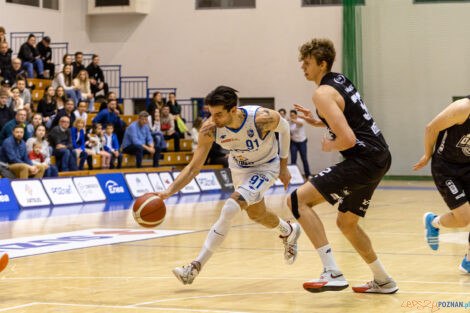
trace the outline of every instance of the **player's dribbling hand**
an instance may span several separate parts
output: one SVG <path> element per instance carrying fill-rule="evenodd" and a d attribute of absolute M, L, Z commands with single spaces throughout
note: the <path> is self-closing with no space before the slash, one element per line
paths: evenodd
<path fill-rule="evenodd" d="M 429 162 L 430 158 L 425 155 L 423 155 L 421 159 L 413 166 L 413 170 L 415 171 L 419 170 L 425 166 Z"/>
<path fill-rule="evenodd" d="M 159 197 L 163 200 L 164 200 L 171 196 L 170 194 L 169 194 L 165 191 L 160 191 L 158 192 L 154 192 L 153 194 Z"/>
<path fill-rule="evenodd" d="M 284 185 L 285 190 L 287 190 L 288 185 L 291 179 L 291 176 L 289 171 L 287 167 L 281 167 L 280 171 L 279 178 Z"/>

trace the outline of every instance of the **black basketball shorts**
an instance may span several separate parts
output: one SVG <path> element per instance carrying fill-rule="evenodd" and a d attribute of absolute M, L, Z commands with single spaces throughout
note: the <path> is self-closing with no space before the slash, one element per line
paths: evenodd
<path fill-rule="evenodd" d="M 372 196 L 377 186 L 385 174 L 389 170 L 391 163 L 391 156 L 388 150 L 378 156 L 374 156 L 370 158 L 349 158 L 339 163 L 324 170 L 313 177 L 310 181 L 314 186 L 322 195 L 326 201 L 333 205 L 339 201 L 339 205 L 338 210 L 342 212 L 349 211 L 359 216 L 364 217 L 368 208 Z"/>

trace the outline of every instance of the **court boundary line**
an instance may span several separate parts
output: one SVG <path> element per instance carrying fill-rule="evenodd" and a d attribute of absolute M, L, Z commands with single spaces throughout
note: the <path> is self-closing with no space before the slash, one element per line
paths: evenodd
<path fill-rule="evenodd" d="M 12 310 L 25 307 L 33 306 L 39 303 L 35 302 L 32 302 L 30 303 L 24 304 L 11 307 L 1 308 L 0 307 L 0 312 Z"/>

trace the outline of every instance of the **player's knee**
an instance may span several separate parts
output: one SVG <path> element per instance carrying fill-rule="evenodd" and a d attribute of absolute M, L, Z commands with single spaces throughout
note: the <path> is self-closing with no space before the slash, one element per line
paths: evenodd
<path fill-rule="evenodd" d="M 263 220 L 264 216 L 265 216 L 266 212 L 256 211 L 247 210 L 247 213 L 250 219 L 253 221 L 258 223 Z"/>
<path fill-rule="evenodd" d="M 230 197 L 228 198 L 234 200 L 240 207 L 242 210 L 246 209 L 248 205 L 247 201 L 240 193 L 236 192 L 233 192 Z"/>
<path fill-rule="evenodd" d="M 339 229 L 345 234 L 350 233 L 356 230 L 357 223 L 352 221 L 347 220 L 338 216 L 337 220 L 336 218 L 336 223 Z"/>
<path fill-rule="evenodd" d="M 234 219 L 241 210 L 240 206 L 234 199 L 230 198 L 228 199 L 227 199 L 222 209 L 221 214 L 221 218 L 226 221 L 230 221 Z"/>

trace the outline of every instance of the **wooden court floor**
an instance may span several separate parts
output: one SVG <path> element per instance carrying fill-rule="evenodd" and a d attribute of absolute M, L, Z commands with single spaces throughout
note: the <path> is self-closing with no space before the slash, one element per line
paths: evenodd
<path fill-rule="evenodd" d="M 341 292 L 309 293 L 303 290 L 302 282 L 318 277 L 322 270 L 321 262 L 304 233 L 299 240 L 299 256 L 293 265 L 283 264 L 282 244 L 276 233 L 251 222 L 245 214 L 239 217 L 222 247 L 209 262 L 192 285 L 184 286 L 172 275 L 171 269 L 189 262 L 197 256 L 206 236 L 206 231 L 216 220 L 223 202 L 217 201 L 189 204 L 169 205 L 166 220 L 158 229 L 195 231 L 188 234 L 11 259 L 6 270 L 0 274 L 0 312 L 54 313 L 59 312 L 130 312 L 222 312 L 226 313 L 243 312 L 258 313 L 303 312 L 469 312 L 470 309 L 435 307 L 439 301 L 470 302 L 470 277 L 460 273 L 458 267 L 467 249 L 468 229 L 443 229 L 439 251 L 431 251 L 424 242 L 422 214 L 430 210 L 439 213 L 447 212 L 447 208 L 431 182 L 400 182 L 382 182 L 381 189 L 376 191 L 366 217 L 360 223 L 369 235 L 382 262 L 401 288 L 395 295 L 378 295 L 356 294 L 349 288 Z M 15 238 L 96 228 L 138 229 L 128 210 L 24 220 L 0 223 L 0 239 Z M 364 283 L 372 278 L 370 270 L 339 231 L 335 223 L 337 209 L 325 204 L 316 208 L 324 224 L 338 264 L 350 284 Z M 292 218 L 285 205 L 286 194 L 280 193 L 267 196 L 267 205 L 284 218 Z"/>

